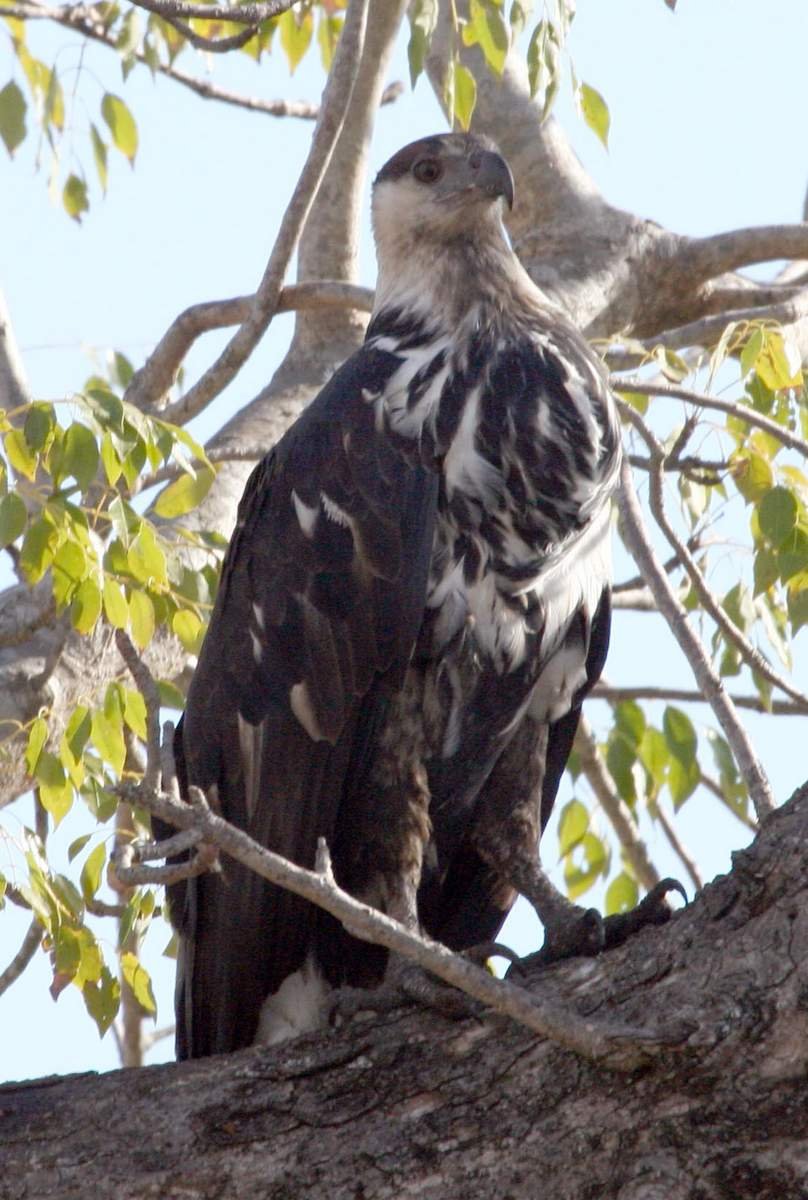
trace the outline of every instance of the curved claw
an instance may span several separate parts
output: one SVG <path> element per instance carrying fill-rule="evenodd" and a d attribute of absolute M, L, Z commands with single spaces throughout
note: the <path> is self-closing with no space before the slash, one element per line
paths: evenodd
<path fill-rule="evenodd" d="M 621 944 L 635 933 L 647 926 L 665 924 L 674 913 L 667 901 L 667 895 L 672 892 L 676 892 L 688 903 L 687 893 L 681 883 L 673 878 L 666 878 L 657 883 L 634 909 L 626 913 L 616 914 L 607 918 L 604 923 L 605 929 L 605 947 L 610 948 Z"/>

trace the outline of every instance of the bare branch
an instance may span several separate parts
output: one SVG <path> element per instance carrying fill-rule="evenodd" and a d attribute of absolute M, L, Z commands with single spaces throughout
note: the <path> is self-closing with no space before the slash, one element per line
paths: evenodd
<path fill-rule="evenodd" d="M 717 344 L 727 325 L 733 322 L 769 322 L 784 326 L 792 325 L 808 316 L 808 290 L 799 287 L 789 299 L 778 298 L 775 302 L 759 306 L 755 304 L 735 309 L 727 309 L 707 315 L 687 324 L 671 328 L 641 342 L 642 346 L 649 351 L 659 344 L 674 350 L 695 345 L 710 347 Z"/>
<path fill-rule="evenodd" d="M 722 728 L 749 789 L 757 815 L 761 819 L 774 809 L 774 801 L 769 781 L 718 675 L 713 668 L 700 641 L 689 625 L 686 611 L 677 598 L 655 553 L 646 529 L 634 487 L 629 464 L 623 463 L 619 504 L 623 538 L 656 598 L 660 610 L 686 657 L 705 697 L 711 705 Z"/>
<path fill-rule="evenodd" d="M 611 824 L 640 883 L 649 890 L 660 881 L 660 876 L 653 864 L 645 844 L 640 836 L 638 827 L 630 810 L 618 793 L 613 780 L 598 749 L 596 740 L 588 721 L 582 715 L 577 732 L 575 742 L 582 770 L 600 805 Z"/>
<path fill-rule="evenodd" d="M 41 943 L 44 931 L 38 920 L 34 917 L 28 928 L 19 949 L 5 969 L 0 974 L 0 996 L 4 993 L 22 974 L 32 960 Z"/>
<path fill-rule="evenodd" d="M 683 264 L 696 280 L 706 280 L 749 265 L 781 259 L 808 259 L 808 224 L 792 224 L 739 229 L 696 239 L 688 239 L 682 249 Z"/>
<path fill-rule="evenodd" d="M 190 43 L 196 48 L 211 53 L 226 53 L 242 47 L 258 33 L 258 27 L 251 24 L 236 34 L 219 38 L 212 38 L 199 34 L 189 25 L 184 21 L 172 17 L 164 16 L 165 21 Z M 141 0 L 132 0 L 134 4 L 139 4 Z"/>
<path fill-rule="evenodd" d="M 601 679 L 590 692 L 593 697 L 616 703 L 628 700 L 637 700 L 684 703 L 709 703 L 708 698 L 698 690 L 638 685 L 624 686 L 616 686 Z M 793 701 L 773 700 L 767 706 L 756 696 L 733 695 L 729 698 L 735 706 L 764 714 L 798 716 L 805 716 L 808 712 L 808 705 Z"/>
<path fill-rule="evenodd" d="M 17 408 L 30 402 L 30 391 L 14 334 L 7 305 L 2 292 L 0 292 L 0 407 L 6 411 Z"/>
<path fill-rule="evenodd" d="M 150 787 L 157 786 L 161 768 L 159 719 L 159 693 L 154 679 L 126 632 L 121 629 L 115 629 L 116 645 L 139 690 L 144 697 L 147 713 L 147 756 L 144 782 Z"/>
<path fill-rule="evenodd" d="M 295 0 L 265 0 L 261 3 L 247 3 L 235 5 L 210 5 L 189 3 L 184 0 L 130 0 L 136 6 L 166 19 L 177 18 L 184 20 L 196 18 L 214 21 L 220 20 L 255 26 L 290 9 Z"/>
<path fill-rule="evenodd" d="M 283 218 L 250 314 L 215 362 L 186 394 L 178 409 L 180 420 L 199 411 L 232 380 L 260 340 L 274 315 L 288 265 L 330 159 L 345 118 L 362 49 L 368 0 L 350 0 L 345 21 L 323 96 L 322 111 L 315 129 L 309 154 Z"/>
<path fill-rule="evenodd" d="M 655 810 L 657 818 L 672 849 L 684 867 L 694 887 L 698 891 L 703 885 L 703 880 L 696 863 L 682 841 L 665 810 L 661 805 L 657 805 Z"/>
<path fill-rule="evenodd" d="M 131 379 L 124 398 L 144 410 L 155 408 L 168 391 L 185 356 L 196 339 L 206 332 L 247 322 L 256 303 L 256 295 L 250 295 L 226 300 L 206 302 L 189 307 L 175 319 L 143 366 Z M 334 280 L 323 280 L 286 286 L 281 290 L 275 312 L 352 307 L 364 312 L 372 311 L 374 292 L 370 289 Z M 163 414 L 167 420 L 178 421 L 183 401 L 179 401 Z"/>
<path fill-rule="evenodd" d="M 808 457 L 808 442 L 790 432 L 787 428 L 742 403 L 729 401 L 692 390 L 672 385 L 648 382 L 632 378 L 612 376 L 611 381 L 612 386 L 617 392 L 630 391 L 643 395 L 653 396 L 657 395 L 685 401 L 703 408 L 721 411 L 740 418 L 751 426 L 763 430 L 777 438 L 786 446 Z"/>
<path fill-rule="evenodd" d="M 653 467 L 650 473 L 649 501 L 652 514 L 669 543 L 679 557 L 701 600 L 704 610 L 710 615 L 725 637 L 739 652 L 749 666 L 800 704 L 808 705 L 808 697 L 777 671 L 745 636 L 724 610 L 710 588 L 699 566 L 667 518 L 664 501 L 664 464 L 666 453 L 650 429 L 636 410 L 618 398 L 620 408 L 640 433 L 651 451 Z"/>

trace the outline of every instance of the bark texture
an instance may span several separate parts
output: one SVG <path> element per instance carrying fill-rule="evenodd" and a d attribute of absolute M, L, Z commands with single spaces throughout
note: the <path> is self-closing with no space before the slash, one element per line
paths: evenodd
<path fill-rule="evenodd" d="M 125 1200 L 148 1197 L 205 1198 L 241 1196 L 293 1200 L 325 1193 L 334 1200 L 489 1200 L 605 1200 L 799 1200 L 808 1189 L 808 785 L 768 819 L 752 848 L 735 855 L 733 872 L 711 884 L 665 928 L 648 931 L 597 960 L 577 960 L 547 970 L 529 983 L 603 1025 L 628 1025 L 637 1031 L 630 1046 L 616 1042 L 610 1067 L 588 1062 L 484 1011 L 456 1022 L 410 1007 L 277 1047 L 185 1064 L 0 1087 L 0 1199 L 15 1200 L 101 1196 Z"/>

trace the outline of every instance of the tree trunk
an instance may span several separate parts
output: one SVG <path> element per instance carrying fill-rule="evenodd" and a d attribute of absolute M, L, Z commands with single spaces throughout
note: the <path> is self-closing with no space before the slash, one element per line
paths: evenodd
<path fill-rule="evenodd" d="M 287 1200 L 325 1194 L 335 1200 L 469 1200 L 538 1200 L 797 1200 L 808 1192 L 808 786 L 768 819 L 752 848 L 735 855 L 733 873 L 715 881 L 665 927 L 648 931 L 596 960 L 576 960 L 544 971 L 529 982 L 603 1027 L 629 1029 L 628 1039 L 615 1037 L 609 1065 L 587 1062 L 482 1009 L 459 1021 L 409 1007 L 275 1047 L 181 1064 L 0 1087 L 0 1199 L 61 1197 L 260 1197 Z"/>

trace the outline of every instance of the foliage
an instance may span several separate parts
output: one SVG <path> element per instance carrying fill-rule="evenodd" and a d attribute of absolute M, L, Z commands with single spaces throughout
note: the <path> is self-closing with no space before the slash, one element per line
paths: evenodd
<path fill-rule="evenodd" d="M 189 654 L 197 653 L 216 588 L 218 536 L 192 533 L 174 521 L 169 531 L 159 518 L 182 518 L 202 501 L 216 474 L 204 451 L 185 430 L 139 412 L 116 395 L 112 381 L 93 376 L 82 393 L 65 405 L 38 401 L 0 415 L 0 547 L 11 550 L 24 584 L 49 588 L 53 620 L 67 621 L 83 637 L 104 637 L 115 628 L 127 631 L 135 645 L 145 650 L 160 628 L 174 632 Z M 30 831 L 24 832 L 20 849 L 26 872 L 14 885 L 42 924 L 53 966 L 55 995 L 71 982 L 81 990 L 89 1013 L 103 1034 L 116 1014 L 121 988 L 105 961 L 102 945 L 85 919 L 94 908 L 107 857 L 105 828 L 119 810 L 114 786 L 139 768 L 129 755 L 129 741 L 146 739 L 146 709 L 142 695 L 124 680 L 115 680 L 98 701 L 89 688 L 86 704 L 78 705 L 61 737 L 50 735 L 47 710 L 39 713 L 26 727 L 6 733 L 0 753 L 23 756 L 39 801 L 56 829 L 78 799 L 83 802 L 98 829 L 72 843 L 67 857 L 81 867 L 78 882 L 51 869 L 43 842 Z M 119 946 L 143 932 L 155 910 L 154 892 L 138 888 L 128 896 L 119 914 Z M 122 970 L 145 1011 L 154 1011 L 147 973 L 124 956 Z M 137 499 L 152 483 L 155 472 L 168 470 L 175 477 L 147 513 L 137 511 Z M 112 378 L 121 388 L 133 371 L 123 354 L 112 357 Z M 117 838 L 144 832 L 143 822 L 135 815 L 131 829 L 116 832 Z M 167 681 L 162 690 L 165 703 L 177 704 L 177 690 Z"/>

